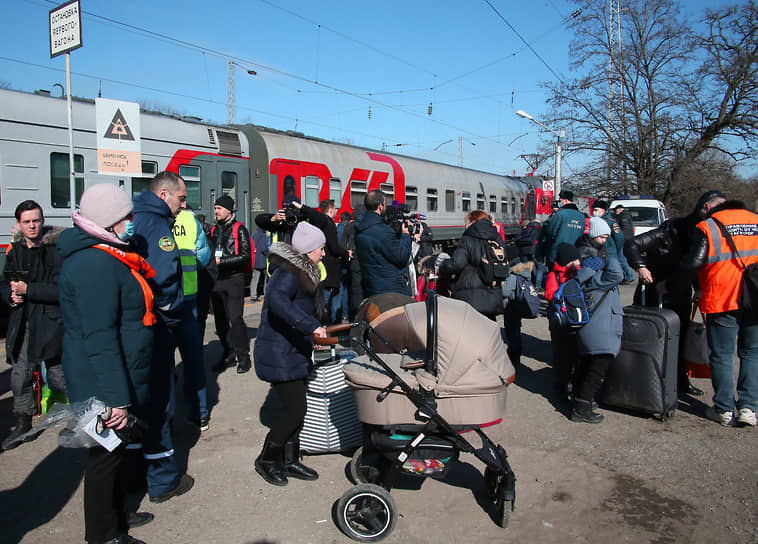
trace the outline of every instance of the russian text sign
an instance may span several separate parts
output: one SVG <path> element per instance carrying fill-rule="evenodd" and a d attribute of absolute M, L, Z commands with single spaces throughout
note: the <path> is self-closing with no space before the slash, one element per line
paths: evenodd
<path fill-rule="evenodd" d="M 139 104 L 136 103 L 96 98 L 96 121 L 97 139 L 98 173 L 106 175 L 127 175 L 142 176 L 141 158 L 140 119 Z"/>
<path fill-rule="evenodd" d="M 49 15 L 50 47 L 50 54 L 51 58 L 78 48 L 82 46 L 81 19 L 80 0 L 73 0 L 50 10 Z"/>

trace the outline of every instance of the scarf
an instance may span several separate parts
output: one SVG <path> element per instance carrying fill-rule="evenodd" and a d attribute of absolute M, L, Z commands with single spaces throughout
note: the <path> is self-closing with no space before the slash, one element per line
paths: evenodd
<path fill-rule="evenodd" d="M 146 312 L 143 318 L 143 324 L 150 327 L 156 323 L 156 318 L 153 312 L 153 294 L 151 289 L 146 280 L 155 276 L 156 272 L 147 261 L 136 253 L 124 251 L 106 244 L 97 244 L 91 247 L 105 251 L 129 267 L 130 271 L 142 289 L 145 303 Z"/>

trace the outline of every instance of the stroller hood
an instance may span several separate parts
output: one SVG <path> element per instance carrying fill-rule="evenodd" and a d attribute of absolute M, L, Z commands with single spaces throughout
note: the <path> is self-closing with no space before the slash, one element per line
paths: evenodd
<path fill-rule="evenodd" d="M 465 302 L 438 296 L 437 334 L 438 356 L 437 376 L 420 369 L 415 371 L 416 378 L 421 386 L 428 390 L 434 390 L 437 397 L 485 394 L 501 388 L 514 380 L 515 370 L 510 361 L 497 322 L 488 319 Z M 398 308 L 388 314 L 389 319 L 378 317 L 372 325 L 398 348 L 412 350 L 427 345 L 427 330 L 426 303 L 419 302 L 405 305 L 401 313 Z"/>

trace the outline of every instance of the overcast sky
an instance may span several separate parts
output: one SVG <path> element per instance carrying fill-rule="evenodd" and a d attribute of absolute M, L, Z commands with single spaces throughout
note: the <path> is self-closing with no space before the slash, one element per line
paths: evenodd
<path fill-rule="evenodd" d="M 575 4 L 561 0 L 488 0 L 323 1 L 285 0 L 208 1 L 82 0 L 83 47 L 71 53 L 73 95 L 95 98 L 102 87 L 102 97 L 140 102 L 156 109 L 168 109 L 216 123 L 226 122 L 228 60 L 235 59 L 236 121 L 302 132 L 308 135 L 450 163 L 490 172 L 523 175 L 530 169 L 520 155 L 534 153 L 545 136 L 536 125 L 515 115 L 520 108 L 539 119 L 547 110 L 541 82 L 573 77 L 568 67 L 569 20 Z M 65 82 L 65 56 L 49 59 L 48 11 L 61 3 L 42 0 L 3 0 L 0 64 L 0 81 L 18 90 L 48 89 L 56 96 Z M 704 8 L 733 2 L 695 0 L 682 4 L 687 17 L 700 18 Z M 582 166 L 570 158 L 564 164 L 564 178 Z M 536 174 L 552 172 L 552 159 L 539 168 Z"/>

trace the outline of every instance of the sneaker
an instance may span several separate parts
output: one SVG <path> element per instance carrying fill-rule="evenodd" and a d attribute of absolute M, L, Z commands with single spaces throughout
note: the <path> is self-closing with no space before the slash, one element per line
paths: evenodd
<path fill-rule="evenodd" d="M 738 411 L 737 418 L 736 420 L 739 425 L 744 426 L 749 426 L 756 427 L 756 413 L 748 408 L 740 408 Z"/>
<path fill-rule="evenodd" d="M 160 495 L 154 497 L 150 496 L 149 501 L 155 503 L 162 503 L 172 498 L 186 493 L 194 486 L 194 479 L 189 475 L 185 473 L 181 477 L 178 484 L 174 489 Z"/>
<path fill-rule="evenodd" d="M 203 432 L 208 430 L 209 428 L 209 424 L 210 418 L 211 417 L 208 416 L 204 417 L 200 417 L 198 421 L 198 426 L 200 431 Z"/>
<path fill-rule="evenodd" d="M 728 427 L 734 426 L 734 416 L 733 412 L 726 411 L 722 412 L 717 411 L 715 407 L 710 406 L 706 409 L 705 416 L 706 418 Z"/>

